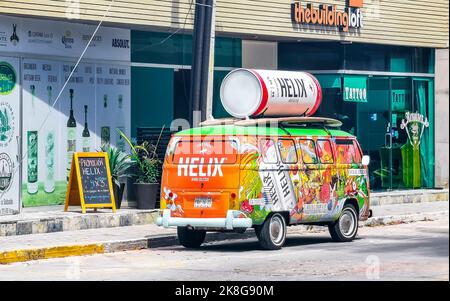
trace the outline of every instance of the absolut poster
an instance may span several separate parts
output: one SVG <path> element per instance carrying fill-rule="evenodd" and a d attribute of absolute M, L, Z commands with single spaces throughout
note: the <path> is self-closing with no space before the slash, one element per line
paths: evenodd
<path fill-rule="evenodd" d="M 130 131 L 130 67 L 117 65 L 87 64 L 80 64 L 75 70 L 75 63 L 61 61 L 23 60 L 22 64 L 23 74 L 23 114 L 27 117 L 23 124 L 22 146 L 25 154 L 23 163 L 22 190 L 23 202 L 26 207 L 48 205 L 63 204 L 67 187 L 68 176 L 73 152 L 95 152 L 108 145 L 127 150 L 125 143 L 117 134 L 117 128 L 129 135 Z M 56 105 L 52 107 L 63 84 L 67 79 L 68 83 Z M 73 75 L 69 78 L 73 70 Z"/>
<path fill-rule="evenodd" d="M 78 57 L 91 38 L 92 33 L 95 31 L 95 26 L 58 21 L 40 20 L 29 18 L 22 18 L 2 16 L 0 20 L 0 51 L 28 54 L 54 55 L 68 57 Z M 130 31 L 125 29 L 105 27 L 101 27 L 93 38 L 91 43 L 85 55 L 85 59 L 103 59 L 119 61 L 130 61 Z"/>

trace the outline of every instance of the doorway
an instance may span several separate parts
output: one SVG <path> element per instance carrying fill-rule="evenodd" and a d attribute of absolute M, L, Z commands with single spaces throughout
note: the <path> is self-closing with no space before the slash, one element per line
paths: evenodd
<path fill-rule="evenodd" d="M 385 190 L 410 189 L 428 187 L 433 187 L 434 163 L 432 142 L 429 133 L 429 120 L 431 111 L 429 107 L 431 94 L 431 80 L 415 79 L 408 77 L 374 77 L 368 79 L 368 102 L 358 104 L 358 138 L 365 153 L 371 157 L 370 172 L 371 187 L 375 190 Z"/>

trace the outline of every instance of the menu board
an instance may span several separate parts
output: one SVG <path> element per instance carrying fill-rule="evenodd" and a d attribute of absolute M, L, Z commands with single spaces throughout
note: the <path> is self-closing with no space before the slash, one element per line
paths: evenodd
<path fill-rule="evenodd" d="M 108 157 L 106 153 L 74 153 L 69 179 L 69 184 L 66 196 L 66 200 L 65 211 L 67 211 L 69 206 L 81 205 L 83 213 L 85 213 L 87 208 L 110 208 L 116 211 L 111 176 L 109 166 Z"/>

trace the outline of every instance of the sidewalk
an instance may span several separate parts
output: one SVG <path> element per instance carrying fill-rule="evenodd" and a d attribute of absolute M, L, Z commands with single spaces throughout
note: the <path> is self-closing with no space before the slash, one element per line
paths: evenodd
<path fill-rule="evenodd" d="M 50 258 L 98 254 L 167 246 L 177 245 L 176 229 L 166 229 L 160 228 L 153 224 L 122 227 L 93 229 L 78 231 L 73 231 L 28 235 L 0 237 L 0 264 Z M 374 217 L 365 222 L 361 223 L 361 226 L 377 226 L 398 223 L 405 223 L 424 220 L 431 220 L 449 217 L 449 202 L 432 202 L 397 205 L 372 206 Z M 245 234 L 223 233 L 208 233 L 207 241 L 221 240 L 225 239 L 254 237 L 253 231 L 249 230 Z M 305 226 L 289 227 L 288 233 L 300 233 L 307 230 Z M 319 231 L 326 231 L 326 228 L 319 228 L 315 228 Z"/>
<path fill-rule="evenodd" d="M 100 209 L 96 212 L 89 211 L 85 214 L 81 214 L 81 209 L 78 207 L 69 208 L 69 212 L 63 212 L 64 206 L 47 206 L 49 207 L 24 208 L 19 215 L 7 216 L 0 216 L 0 237 L 9 236 L 73 231 L 93 229 L 122 227 L 151 224 L 155 222 L 157 215 L 156 210 L 121 209 L 114 213 L 109 210 Z M 449 193 L 448 189 L 435 189 L 421 190 L 414 190 L 383 192 L 375 192 L 371 194 L 371 207 L 376 207 L 385 206 L 393 204 L 401 204 L 399 208 L 402 208 L 403 204 L 413 204 L 449 201 Z M 379 213 L 375 213 L 375 215 L 386 215 Z"/>
<path fill-rule="evenodd" d="M 89 210 L 86 214 L 82 214 L 80 207 L 70 207 L 68 212 L 64 212 L 64 205 L 59 206 L 55 206 L 28 208 L 24 208 L 20 214 L 8 216 L 0 216 L 0 237 L 4 236 L 27 235 L 32 234 L 49 233 L 92 229 L 122 227 L 136 225 L 142 225 L 154 223 L 157 217 L 157 210 L 119 209 L 114 213 L 109 209 L 98 209 L 97 213 Z"/>

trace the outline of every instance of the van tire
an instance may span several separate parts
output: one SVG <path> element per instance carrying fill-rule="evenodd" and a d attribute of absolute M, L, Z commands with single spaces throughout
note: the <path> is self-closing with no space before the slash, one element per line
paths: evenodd
<path fill-rule="evenodd" d="M 261 232 L 262 226 L 263 225 L 256 225 L 258 226 L 254 226 L 254 229 L 256 236 L 258 239 L 259 240 Z"/>
<path fill-rule="evenodd" d="M 199 248 L 204 241 L 206 236 L 206 231 L 193 230 L 186 227 L 177 227 L 177 231 L 178 239 L 181 245 L 187 248 Z"/>
<path fill-rule="evenodd" d="M 277 250 L 282 248 L 285 242 L 286 238 L 286 234 L 287 230 L 285 218 L 279 213 L 275 213 L 267 218 L 261 227 L 259 231 L 257 229 L 256 231 L 259 242 L 262 248 L 268 250 Z"/>
<path fill-rule="evenodd" d="M 350 242 L 356 237 L 358 230 L 359 217 L 355 208 L 352 204 L 345 204 L 338 220 L 328 225 L 329 231 L 333 241 L 338 242 Z"/>

